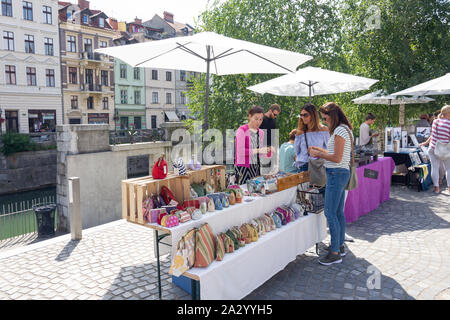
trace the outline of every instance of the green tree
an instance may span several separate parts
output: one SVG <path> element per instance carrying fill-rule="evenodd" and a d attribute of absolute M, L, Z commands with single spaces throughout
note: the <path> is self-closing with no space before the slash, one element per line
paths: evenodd
<path fill-rule="evenodd" d="M 315 58 L 299 68 L 310 65 L 380 80 L 368 91 L 313 97 L 313 103 L 319 106 L 328 101 L 335 101 L 342 106 L 355 128 L 355 133 L 369 111 L 377 115 L 380 128 L 386 126 L 388 105 L 356 105 L 350 100 L 379 88 L 391 93 L 440 76 L 448 72 L 450 63 L 449 46 L 449 2 L 442 0 L 423 1 L 419 0 L 334 0 L 330 1 L 310 0 L 241 0 L 229 0 L 222 4 L 217 4 L 200 15 L 197 27 L 197 31 L 212 31 L 232 37 L 310 55 Z M 296 126 L 301 107 L 309 99 L 300 97 L 282 97 L 270 95 L 258 95 L 245 88 L 279 76 L 279 75 L 253 75 L 213 76 L 211 87 L 209 117 L 211 128 L 234 129 L 246 121 L 247 110 L 253 105 L 261 105 L 267 109 L 273 102 L 282 105 L 282 113 L 278 120 L 281 139 L 285 140 L 290 130 Z M 195 80 L 193 89 L 189 92 L 190 107 L 198 120 L 203 121 L 203 112 L 205 88 L 205 78 Z M 446 97 L 434 97 L 437 102 L 424 105 L 407 105 L 406 118 L 425 112 L 433 112 L 445 102 Z M 398 123 L 398 106 L 392 106 L 392 121 L 394 125 Z"/>

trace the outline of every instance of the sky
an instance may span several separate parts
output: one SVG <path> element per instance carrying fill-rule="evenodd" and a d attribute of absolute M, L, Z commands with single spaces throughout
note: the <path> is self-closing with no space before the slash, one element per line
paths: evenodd
<path fill-rule="evenodd" d="M 174 14 L 174 20 L 181 23 L 187 23 L 194 27 L 194 19 L 207 8 L 208 2 L 211 4 L 215 0 L 125 0 L 90 0 L 90 7 L 92 9 L 101 10 L 111 17 L 115 18 L 120 21 L 132 22 L 136 16 L 144 22 L 151 19 L 156 13 L 162 17 L 163 17 L 163 12 L 167 11 Z M 76 0 L 70 0 L 69 2 L 75 3 L 79 2 Z"/>

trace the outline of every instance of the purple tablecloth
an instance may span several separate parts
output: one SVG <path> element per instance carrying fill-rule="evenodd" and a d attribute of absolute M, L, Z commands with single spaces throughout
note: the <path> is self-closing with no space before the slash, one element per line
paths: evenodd
<path fill-rule="evenodd" d="M 368 213 L 377 208 L 379 204 L 390 199 L 391 176 L 395 168 L 395 164 L 392 158 L 388 157 L 384 157 L 373 163 L 357 168 L 358 184 L 358 188 L 350 191 L 349 190 L 344 209 L 345 218 L 347 223 L 356 221 L 359 217 Z M 378 172 L 378 177 L 376 180 L 371 178 L 364 177 L 364 169 L 370 169 Z"/>

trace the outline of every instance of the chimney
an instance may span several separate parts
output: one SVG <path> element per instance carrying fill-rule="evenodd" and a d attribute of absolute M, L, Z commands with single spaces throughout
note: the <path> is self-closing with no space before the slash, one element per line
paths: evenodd
<path fill-rule="evenodd" d="M 118 30 L 118 23 L 117 19 L 111 18 L 109 18 L 109 23 L 113 30 Z"/>
<path fill-rule="evenodd" d="M 89 1 L 83 0 L 78 0 L 78 4 L 80 8 L 81 9 L 83 9 L 88 8 L 89 10 L 90 3 Z"/>
<path fill-rule="evenodd" d="M 142 24 L 142 19 L 138 19 L 137 16 L 134 20 L 135 23 L 138 24 Z"/>
<path fill-rule="evenodd" d="M 168 21 L 166 22 L 174 23 L 174 16 L 173 14 L 166 11 L 165 10 L 163 14 L 164 16 L 164 20 Z"/>

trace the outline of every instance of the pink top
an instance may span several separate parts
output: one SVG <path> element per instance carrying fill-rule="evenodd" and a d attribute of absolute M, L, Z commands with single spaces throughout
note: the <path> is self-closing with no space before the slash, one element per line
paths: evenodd
<path fill-rule="evenodd" d="M 250 167 L 251 152 L 250 131 L 248 124 L 247 124 L 240 127 L 236 132 L 235 155 L 235 166 Z M 263 130 L 259 129 L 260 147 L 263 147 L 264 135 Z"/>
<path fill-rule="evenodd" d="M 440 118 L 433 121 L 430 146 L 431 149 L 434 150 L 436 145 L 436 141 L 438 140 L 443 143 L 448 143 L 450 140 L 450 120 L 445 118 Z"/>

